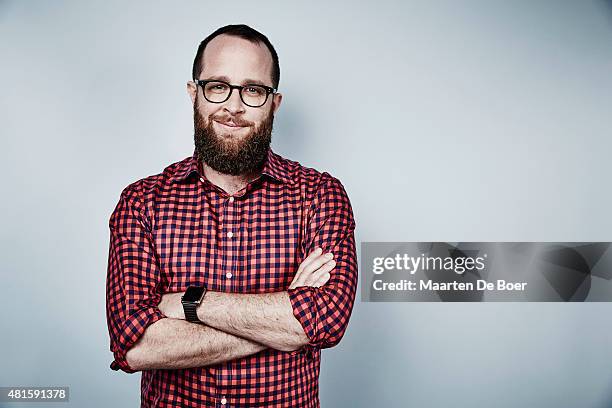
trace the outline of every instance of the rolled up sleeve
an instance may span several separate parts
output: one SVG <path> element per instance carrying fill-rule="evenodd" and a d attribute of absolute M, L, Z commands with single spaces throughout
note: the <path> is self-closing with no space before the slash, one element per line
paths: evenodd
<path fill-rule="evenodd" d="M 341 182 L 324 172 L 328 179 L 321 183 L 314 198 L 304 240 L 305 248 L 304 259 L 317 247 L 321 247 L 324 252 L 333 252 L 336 264 L 327 283 L 318 288 L 306 286 L 287 289 L 294 315 L 302 326 L 309 340 L 307 345 L 292 353 L 332 347 L 338 344 L 346 331 L 354 303 L 358 279 L 358 274 L 354 233 L 355 223 L 350 202 Z"/>
<path fill-rule="evenodd" d="M 106 288 L 106 307 L 107 321 L 110 338 L 110 349 L 114 356 L 114 361 L 110 364 L 113 370 L 122 370 L 128 373 L 136 372 L 129 365 L 126 359 L 126 353 L 141 337 L 149 325 L 164 317 L 157 306 L 161 300 L 160 283 L 160 269 L 143 203 L 137 189 L 131 185 L 122 192 L 118 203 L 109 220 L 110 240 Z"/>

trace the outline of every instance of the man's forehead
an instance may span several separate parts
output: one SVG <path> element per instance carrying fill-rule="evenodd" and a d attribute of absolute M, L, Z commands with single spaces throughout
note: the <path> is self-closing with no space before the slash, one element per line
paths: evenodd
<path fill-rule="evenodd" d="M 233 81 L 241 81 L 248 78 L 263 81 L 268 84 L 271 84 L 271 75 L 273 64 L 271 53 L 263 43 L 255 43 L 238 37 L 226 35 L 219 35 L 211 40 L 205 48 L 203 58 L 203 63 L 202 78 L 219 77 L 223 76 L 229 78 Z"/>

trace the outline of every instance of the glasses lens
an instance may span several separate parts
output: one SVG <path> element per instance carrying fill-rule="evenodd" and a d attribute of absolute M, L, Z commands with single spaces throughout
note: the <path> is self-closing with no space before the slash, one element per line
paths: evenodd
<path fill-rule="evenodd" d="M 205 84 L 204 91 L 204 97 L 211 102 L 222 102 L 226 100 L 228 96 L 230 91 L 230 87 L 226 83 L 220 82 L 210 82 Z"/>
<path fill-rule="evenodd" d="M 262 106 L 266 102 L 267 98 L 267 93 L 266 89 L 260 86 L 254 85 L 247 85 L 242 89 L 241 94 L 242 99 L 245 104 L 253 107 L 257 107 Z"/>

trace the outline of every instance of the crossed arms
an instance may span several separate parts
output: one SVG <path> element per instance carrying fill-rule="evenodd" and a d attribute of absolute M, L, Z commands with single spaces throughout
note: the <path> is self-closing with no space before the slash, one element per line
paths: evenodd
<path fill-rule="evenodd" d="M 186 368 L 214 364 L 256 353 L 268 347 L 283 351 L 295 351 L 308 344 L 309 340 L 299 322 L 293 314 L 287 291 L 261 294 L 239 294 L 208 291 L 198 310 L 198 317 L 205 325 L 195 324 L 184 321 L 184 315 L 180 298 L 183 293 L 164 294 L 158 308 L 169 319 L 161 319 L 147 328 L 142 338 L 126 353 L 126 359 L 130 367 L 135 370 L 162 368 Z M 305 267 L 300 267 L 300 274 L 310 286 L 319 287 L 329 279 L 334 262 L 316 251 L 304 261 Z"/>
<path fill-rule="evenodd" d="M 309 221 L 304 236 L 306 248 L 315 248 L 300 264 L 293 281 L 287 290 L 261 294 L 244 294 L 208 291 L 198 311 L 198 317 L 204 324 L 189 323 L 184 320 L 180 299 L 181 293 L 161 294 L 161 274 L 155 252 L 141 187 L 136 183 L 125 189 L 110 219 L 111 236 L 107 282 L 107 316 L 112 350 L 115 356 L 112 368 L 132 372 L 149 369 L 173 369 L 205 366 L 247 356 L 269 348 L 293 354 L 312 348 L 326 348 L 335 346 L 344 335 L 353 306 L 357 282 L 357 273 L 354 236 L 354 222 L 348 198 L 340 182 L 333 178 L 329 178 L 321 183 L 310 207 Z M 333 253 L 333 260 L 324 256 L 329 252 Z"/>

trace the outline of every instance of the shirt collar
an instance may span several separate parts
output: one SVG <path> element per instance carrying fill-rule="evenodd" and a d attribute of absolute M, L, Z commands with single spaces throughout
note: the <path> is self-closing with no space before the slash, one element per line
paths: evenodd
<path fill-rule="evenodd" d="M 281 183 L 291 183 L 290 169 L 286 160 L 269 148 L 262 172 L 262 173 Z M 204 177 L 203 168 L 194 151 L 193 155 L 180 162 L 174 174 L 170 179 L 174 182 L 180 182 L 186 179 L 193 173 L 197 173 L 199 177 Z"/>

